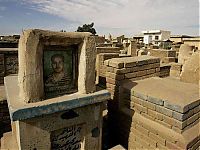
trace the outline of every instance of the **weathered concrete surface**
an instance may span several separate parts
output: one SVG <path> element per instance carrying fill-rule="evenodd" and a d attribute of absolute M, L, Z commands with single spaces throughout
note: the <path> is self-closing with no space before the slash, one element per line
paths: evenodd
<path fill-rule="evenodd" d="M 17 76 L 9 76 L 5 78 L 5 83 L 7 98 L 9 106 L 10 116 L 12 121 L 21 120 L 22 120 L 39 116 L 44 115 L 50 114 L 61 111 L 73 109 L 78 107 L 82 107 L 88 105 L 96 103 L 99 103 L 109 99 L 110 97 L 110 93 L 106 90 L 102 90 L 94 93 L 88 94 L 82 94 L 76 93 L 68 95 L 61 96 L 56 98 L 49 99 L 45 101 L 41 101 L 36 103 L 27 103 L 23 101 L 20 101 L 19 92 L 19 87 L 17 81 Z"/>
<path fill-rule="evenodd" d="M 90 33 L 70 32 L 69 33 L 65 32 L 54 32 L 35 29 L 33 30 L 28 30 L 24 31 L 19 41 L 19 74 L 18 78 L 19 82 L 21 100 L 27 102 L 27 103 L 40 101 L 44 99 L 44 93 L 43 70 L 43 50 L 44 46 L 49 46 L 53 45 L 62 46 L 78 45 L 78 71 L 81 75 L 78 76 L 78 89 L 79 93 L 90 93 L 95 91 L 95 66 L 96 54 L 95 39 Z"/>
<path fill-rule="evenodd" d="M 195 52 L 185 63 L 183 66 L 183 67 L 180 77 L 181 81 L 191 83 L 199 84 L 200 76 L 200 54 L 199 52 Z"/>

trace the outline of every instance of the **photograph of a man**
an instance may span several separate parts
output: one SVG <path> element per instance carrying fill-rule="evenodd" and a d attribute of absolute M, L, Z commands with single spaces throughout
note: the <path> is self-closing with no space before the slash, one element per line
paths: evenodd
<path fill-rule="evenodd" d="M 53 72 L 49 75 L 45 83 L 46 84 L 62 85 L 66 85 L 70 84 L 71 78 L 70 80 L 69 74 L 68 76 L 64 69 L 64 56 L 60 54 L 54 54 L 51 58 L 51 64 Z"/>
<path fill-rule="evenodd" d="M 43 70 L 44 76 L 44 89 L 46 98 L 49 98 L 54 97 L 59 95 L 63 95 L 67 93 L 71 93 L 74 87 L 73 70 L 73 58 L 72 51 L 68 50 L 47 50 L 45 51 L 44 52 L 44 60 L 43 64 L 44 66 L 44 72 Z"/>

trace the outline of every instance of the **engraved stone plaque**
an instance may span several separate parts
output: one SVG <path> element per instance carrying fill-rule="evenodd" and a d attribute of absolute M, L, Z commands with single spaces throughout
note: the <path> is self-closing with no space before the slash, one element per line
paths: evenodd
<path fill-rule="evenodd" d="M 50 98 L 65 94 L 72 93 L 76 91 L 77 89 L 76 82 L 77 78 L 76 77 L 76 70 L 77 66 L 76 65 L 76 49 L 73 47 L 60 47 L 53 46 L 46 48 L 44 51 L 44 59 L 43 57 L 44 63 L 43 61 L 44 67 L 44 84 L 45 96 L 46 98 Z"/>
<path fill-rule="evenodd" d="M 84 124 L 79 124 L 68 127 L 60 129 L 52 132 L 51 135 L 51 149 L 54 150 L 78 150 L 83 149 L 83 128 Z"/>

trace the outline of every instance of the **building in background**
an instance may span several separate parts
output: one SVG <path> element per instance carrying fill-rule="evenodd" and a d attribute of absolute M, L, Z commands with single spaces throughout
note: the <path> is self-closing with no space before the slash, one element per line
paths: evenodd
<path fill-rule="evenodd" d="M 161 42 L 161 41 L 170 39 L 170 35 L 171 33 L 170 31 L 158 30 L 149 30 L 147 31 L 142 31 L 142 32 L 144 36 L 144 41 L 142 41 L 146 44 L 151 44 L 159 46 L 159 45 Z"/>

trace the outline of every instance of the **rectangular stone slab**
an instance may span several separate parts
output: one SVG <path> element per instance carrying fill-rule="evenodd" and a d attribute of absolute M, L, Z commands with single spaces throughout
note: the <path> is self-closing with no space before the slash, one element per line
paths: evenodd
<path fill-rule="evenodd" d="M 143 56 L 137 57 L 131 57 L 117 58 L 113 58 L 109 60 L 108 59 L 109 66 L 117 68 L 120 68 L 118 69 L 125 67 L 125 68 L 129 68 L 131 67 L 144 65 L 152 63 L 159 63 L 160 61 L 160 59 L 156 57 L 144 55 Z"/>
<path fill-rule="evenodd" d="M 89 94 L 83 94 L 75 93 L 70 95 L 66 95 L 55 98 L 49 99 L 47 100 L 34 103 L 28 103 L 28 104 L 24 102 L 19 100 L 19 90 L 17 77 L 18 76 L 15 75 L 11 76 L 7 76 L 5 79 L 5 85 L 10 115 L 11 121 L 22 120 L 40 116 L 54 113 L 66 110 L 68 110 L 84 106 L 101 102 L 105 101 L 109 99 L 110 99 L 110 94 L 107 90 L 103 90 L 99 91 Z"/>

